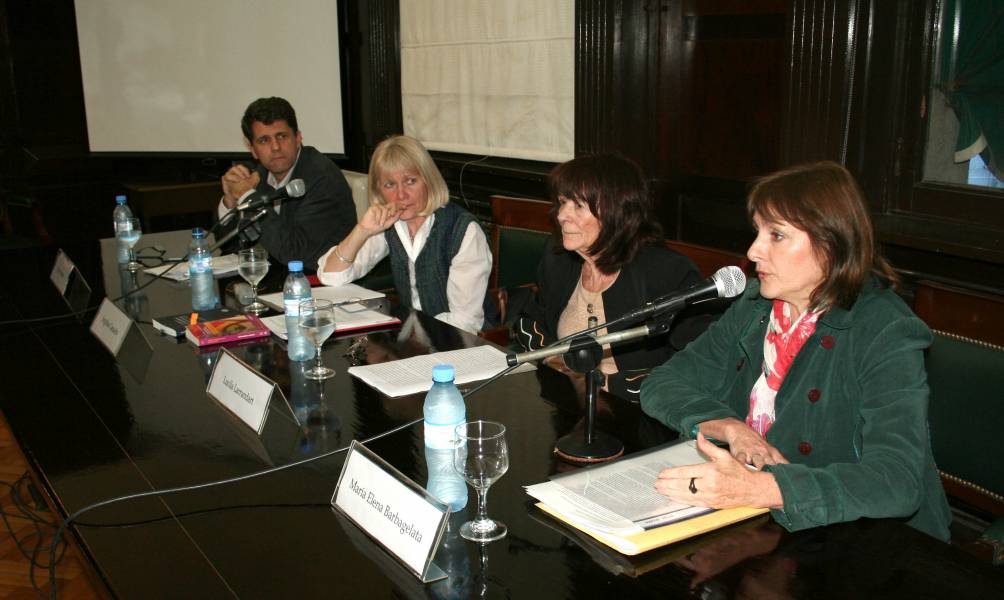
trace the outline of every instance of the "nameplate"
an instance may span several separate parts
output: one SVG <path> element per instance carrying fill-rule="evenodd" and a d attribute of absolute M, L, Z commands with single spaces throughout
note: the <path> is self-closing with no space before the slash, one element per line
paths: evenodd
<path fill-rule="evenodd" d="M 56 259 L 52 270 L 50 274 L 50 279 L 61 295 L 65 295 L 71 274 L 75 266 L 65 253 L 60 249 L 57 253 Z"/>
<path fill-rule="evenodd" d="M 103 300 L 91 325 L 90 330 L 97 338 L 113 355 L 117 356 L 120 349 L 133 322 L 131 318 L 106 297 Z"/>
<path fill-rule="evenodd" d="M 430 495 L 422 488 L 357 441 L 353 440 L 331 502 L 335 509 L 348 518 L 392 555 L 414 575 L 426 583 L 443 578 L 447 575 L 432 563 L 449 516 L 449 506 Z"/>
<path fill-rule="evenodd" d="M 220 353 L 212 372 L 206 391 L 212 397 L 260 435 L 264 426 L 272 393 L 275 388 L 274 383 L 234 356 L 228 349 L 224 348 Z"/>

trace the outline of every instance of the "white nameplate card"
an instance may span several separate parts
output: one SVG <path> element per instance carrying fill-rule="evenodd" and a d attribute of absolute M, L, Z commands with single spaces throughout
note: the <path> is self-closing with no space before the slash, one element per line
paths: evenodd
<path fill-rule="evenodd" d="M 113 355 L 117 355 L 128 332 L 133 323 L 132 319 L 105 296 L 89 329 L 97 338 Z"/>
<path fill-rule="evenodd" d="M 70 276 L 75 267 L 73 263 L 64 252 L 60 249 L 57 254 L 53 268 L 50 274 L 50 279 L 61 295 L 65 295 Z"/>
<path fill-rule="evenodd" d="M 263 376 L 246 364 L 235 357 L 229 350 L 224 348 L 219 355 L 206 390 L 209 395 L 219 402 L 260 435 L 263 429 L 268 412 L 269 403 L 275 386 L 274 382 Z"/>
<path fill-rule="evenodd" d="M 333 506 L 389 552 L 414 575 L 426 583 L 446 577 L 445 573 L 432 562 L 447 522 L 450 506 L 438 500 L 360 443 L 353 440 L 331 502 Z"/>

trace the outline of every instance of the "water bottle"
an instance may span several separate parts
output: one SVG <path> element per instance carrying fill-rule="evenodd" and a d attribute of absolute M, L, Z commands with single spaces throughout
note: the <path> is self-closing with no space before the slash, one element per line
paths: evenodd
<path fill-rule="evenodd" d="M 454 467 L 454 451 L 451 444 L 451 449 L 435 449 L 426 444 L 425 453 L 428 475 L 428 480 L 426 486 L 428 492 L 449 505 L 451 512 L 459 511 L 466 506 L 468 499 L 468 491 L 467 484 Z"/>
<path fill-rule="evenodd" d="M 205 231 L 198 227 L 192 230 L 192 238 L 189 248 L 189 276 L 192 294 L 192 310 L 199 311 L 212 309 L 219 306 L 219 300 L 216 286 L 213 275 L 212 260 Z"/>
<path fill-rule="evenodd" d="M 315 348 L 303 334 L 298 326 L 299 308 L 299 303 L 303 300 L 312 298 L 310 284 L 303 272 L 303 261 L 290 261 L 288 265 L 289 273 L 284 283 L 283 296 L 287 334 L 287 353 L 290 360 L 295 361 L 302 361 L 314 358 L 315 354 Z"/>
<path fill-rule="evenodd" d="M 466 416 L 466 410 L 464 400 L 459 391 L 454 384 L 454 366 L 445 364 L 433 366 L 433 384 L 426 396 L 423 407 L 424 421 L 424 437 L 426 446 L 435 449 L 452 450 L 454 446 L 455 428 L 465 422 Z"/>
<path fill-rule="evenodd" d="M 123 225 L 128 226 L 128 221 L 133 215 L 131 210 L 127 204 L 127 198 L 124 194 L 115 196 L 116 205 L 113 211 L 113 229 L 116 239 L 116 250 L 117 260 L 119 264 L 125 264 L 130 261 L 129 246 L 121 240 L 120 231 L 124 229 Z"/>

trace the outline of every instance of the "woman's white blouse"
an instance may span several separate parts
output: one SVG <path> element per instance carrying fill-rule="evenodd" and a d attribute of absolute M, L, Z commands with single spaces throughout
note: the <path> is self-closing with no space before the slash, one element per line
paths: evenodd
<path fill-rule="evenodd" d="M 446 292 L 450 310 L 433 316 L 462 330 L 477 333 L 484 323 L 483 302 L 492 264 L 492 255 L 484 232 L 476 222 L 471 222 L 468 227 L 458 251 L 451 262 Z M 332 286 L 344 285 L 364 276 L 378 263 L 390 253 L 384 234 L 380 233 L 371 237 L 363 244 L 349 268 L 340 272 L 318 271 L 317 275 L 322 284 Z M 435 217 L 434 213 L 425 220 L 412 240 L 405 222 L 399 220 L 393 226 L 408 256 L 410 290 L 413 308 L 421 310 L 415 275 L 415 261 L 427 242 Z M 323 266 L 333 252 L 333 247 L 319 259 L 318 264 Z"/>

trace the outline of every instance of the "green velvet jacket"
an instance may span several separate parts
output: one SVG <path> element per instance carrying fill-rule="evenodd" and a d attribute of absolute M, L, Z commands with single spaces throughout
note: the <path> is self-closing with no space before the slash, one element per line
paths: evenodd
<path fill-rule="evenodd" d="M 823 314 L 790 368 L 775 399 L 775 421 L 766 437 L 792 464 L 769 466 L 783 495 L 784 509 L 771 511 L 775 520 L 791 531 L 862 518 L 904 517 L 909 525 L 945 541 L 951 516 L 932 455 L 928 429 L 928 391 L 923 352 L 932 342 L 929 328 L 892 292 L 873 281 L 867 283 L 850 311 L 835 307 Z M 746 420 L 749 394 L 762 369 L 763 345 L 772 302 L 759 296 L 759 282 L 755 282 L 706 333 L 653 372 L 642 387 L 641 404 L 645 412 L 688 437 L 695 424 L 728 416 Z"/>

